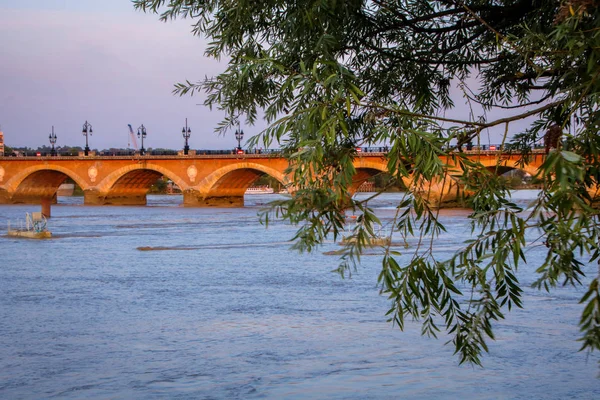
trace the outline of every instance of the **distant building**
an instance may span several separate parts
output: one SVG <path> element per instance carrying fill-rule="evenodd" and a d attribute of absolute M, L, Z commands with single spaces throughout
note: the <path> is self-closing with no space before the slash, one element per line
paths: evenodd
<path fill-rule="evenodd" d="M 0 129 L 0 156 L 4 156 L 4 138 L 3 133 Z"/>

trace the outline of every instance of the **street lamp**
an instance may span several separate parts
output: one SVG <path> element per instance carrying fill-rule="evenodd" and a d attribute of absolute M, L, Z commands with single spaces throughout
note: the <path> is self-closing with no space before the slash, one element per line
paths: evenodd
<path fill-rule="evenodd" d="M 57 137 L 55 133 L 54 132 L 54 128 L 52 125 L 52 131 L 50 135 L 49 136 L 49 140 L 52 146 L 51 151 L 51 156 L 55 156 L 56 155 L 55 148 L 54 146 L 57 140 Z"/>
<path fill-rule="evenodd" d="M 238 153 L 242 150 L 241 145 L 241 140 L 243 139 L 244 133 L 242 129 L 241 131 L 238 127 L 238 130 L 235 131 L 235 138 L 237 139 L 238 143 L 237 151 Z"/>
<path fill-rule="evenodd" d="M 191 130 L 187 125 L 187 117 L 186 119 L 186 125 L 183 129 L 182 127 L 182 135 L 185 140 L 184 153 L 184 155 L 188 155 L 189 150 L 188 139 L 189 139 L 191 134 Z"/>
<path fill-rule="evenodd" d="M 93 132 L 92 129 L 92 125 L 88 123 L 87 119 L 85 123 L 84 123 L 82 132 L 83 134 L 86 138 L 86 145 L 84 151 L 85 156 L 88 156 L 90 150 L 88 144 L 88 134 L 91 136 Z"/>
<path fill-rule="evenodd" d="M 147 134 L 146 129 L 143 124 L 138 128 L 138 130 L 137 135 L 139 139 L 141 136 L 141 144 L 140 155 L 142 155 L 143 156 L 145 152 L 144 145 L 144 138 L 145 138 Z"/>

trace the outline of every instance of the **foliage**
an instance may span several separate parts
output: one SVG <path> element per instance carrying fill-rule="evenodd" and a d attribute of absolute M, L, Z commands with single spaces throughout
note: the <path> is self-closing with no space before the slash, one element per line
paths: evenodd
<path fill-rule="evenodd" d="M 194 34 L 210 39 L 207 55 L 228 60 L 226 71 L 197 83 L 187 82 L 175 85 L 177 95 L 207 92 L 206 105 L 224 110 L 227 116 L 216 130 L 224 132 L 237 126 L 240 117 L 253 124 L 262 110 L 270 126 L 251 143 L 267 149 L 272 142 L 281 142 L 290 161 L 289 173 L 295 190 L 290 200 L 276 203 L 263 219 L 280 217 L 299 225 L 295 248 L 311 251 L 328 237 L 338 238 L 344 227 L 344 209 L 351 207 L 361 215 L 354 233 L 357 239 L 348 244 L 339 271 L 348 274 L 380 223 L 367 204 L 352 199 L 355 147 L 389 144 L 388 171 L 398 181 L 411 180 L 406 197 L 400 202 L 392 234 L 404 238 L 416 236 L 419 243 L 407 265 L 399 265 L 397 254 L 387 248 L 379 279 L 382 290 L 391 299 L 390 320 L 403 327 L 407 317 L 422 321 L 423 334 L 435 336 L 441 331 L 449 335 L 461 362 L 480 364 L 488 339 L 493 339 L 493 324 L 512 308 L 523 305 L 516 270 L 525 262 L 526 232 L 538 232 L 548 251 L 535 286 L 549 290 L 556 285 L 580 284 L 586 268 L 598 258 L 598 215 L 592 201 L 600 173 L 598 161 L 600 150 L 598 96 L 600 92 L 600 13 L 595 0 L 368 0 L 133 0 L 141 11 L 160 13 L 162 19 L 191 18 Z M 535 179 L 544 189 L 527 213 L 513 203 L 501 178 L 455 149 L 467 143 L 479 144 L 484 130 L 498 126 L 505 130 L 503 146 L 523 152 L 523 164 L 528 162 L 528 152 L 547 130 L 569 131 L 549 154 Z M 427 181 L 445 185 L 450 180 L 465 187 L 471 212 L 473 239 L 449 259 L 439 259 L 433 248 L 434 239 L 444 228 L 437 218 L 437 203 L 427 198 Z M 580 323 L 582 350 L 600 349 L 600 296 L 597 275 L 581 300 L 583 309 Z M 486 110 L 503 109 L 507 117 L 491 121 L 473 111 L 478 104 Z M 515 122 L 528 117 L 538 118 L 527 129 L 507 138 Z M 456 102 L 466 100 L 472 108 L 462 116 L 458 108 L 446 116 Z"/>
<path fill-rule="evenodd" d="M 163 194 L 167 193 L 167 188 L 169 179 L 163 176 L 160 177 L 160 178 L 155 181 L 152 185 L 149 190 L 150 193 L 159 194 Z"/>
<path fill-rule="evenodd" d="M 282 188 L 282 184 L 276 179 L 266 174 L 258 178 L 253 184 L 253 185 L 258 186 L 268 186 L 274 189 L 275 192 L 279 192 Z"/>

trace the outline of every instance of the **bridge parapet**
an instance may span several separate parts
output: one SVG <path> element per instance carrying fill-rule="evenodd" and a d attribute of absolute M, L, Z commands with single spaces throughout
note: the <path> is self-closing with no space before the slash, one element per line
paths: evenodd
<path fill-rule="evenodd" d="M 43 155 L 38 156 L 32 155 L 10 156 L 0 156 L 0 161 L 6 161 L 43 160 L 45 161 L 52 160 L 129 160 L 133 159 L 138 160 L 154 160 L 175 159 L 182 160 L 205 159 L 219 159 L 217 158 L 232 159 L 261 158 L 267 159 L 270 158 L 283 158 L 280 153 L 255 153 L 233 154 L 209 154 L 197 153 L 193 155 L 112 155 L 76 156 L 55 155 L 57 156 Z M 355 155 L 358 157 L 379 157 L 386 156 L 388 152 L 362 152 Z"/>
<path fill-rule="evenodd" d="M 85 192 L 85 204 L 146 204 L 146 194 L 153 182 L 162 175 L 173 181 L 184 193 L 184 206 L 242 206 L 245 189 L 265 173 L 272 176 L 284 185 L 288 184 L 285 172 L 289 165 L 286 159 L 274 152 L 229 154 L 144 155 L 43 156 L 0 157 L 0 203 L 34 202 L 50 196 L 55 199 L 58 186 L 69 177 Z M 351 189 L 356 189 L 365 180 L 378 173 L 387 171 L 387 152 L 374 148 L 368 148 L 356 154 L 355 165 L 357 170 L 356 181 Z M 508 153 L 492 150 L 475 149 L 462 152 L 467 156 L 476 159 L 490 169 L 500 166 L 506 170 L 514 167 L 521 153 Z M 462 193 L 456 183 L 444 185 L 420 182 L 414 193 L 427 193 L 432 203 L 441 205 L 450 204 Z M 533 175 L 545 157 L 543 150 L 533 150 L 531 163 L 524 170 Z M 410 177 L 405 179 L 405 186 L 411 187 Z"/>

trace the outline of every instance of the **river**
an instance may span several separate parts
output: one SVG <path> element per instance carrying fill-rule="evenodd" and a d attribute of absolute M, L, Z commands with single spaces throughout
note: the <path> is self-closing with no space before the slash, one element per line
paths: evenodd
<path fill-rule="evenodd" d="M 600 394 L 600 355 L 579 352 L 577 323 L 582 308 L 577 304 L 585 288 L 562 287 L 547 293 L 529 288 L 542 253 L 533 248 L 518 276 L 525 288 L 523 310 L 514 310 L 495 326 L 496 340 L 488 342 L 491 351 L 483 356 L 483 368 L 459 364 L 450 344 L 420 336 L 420 325 L 409 323 L 404 333 L 385 321 L 389 301 L 378 293 L 376 282 L 382 259 L 378 254 L 366 255 L 350 280 L 331 272 L 337 265 L 337 257 L 324 254 L 340 247 L 330 241 L 313 254 L 299 254 L 289 249 L 294 227 L 276 222 L 266 228 L 258 223 L 257 211 L 275 195 L 247 195 L 245 208 L 183 208 L 180 196 L 149 196 L 146 207 L 82 206 L 82 198 L 60 198 L 48 223 L 55 238 L 41 241 L 0 237 L 0 399 L 122 399 L 126 398 L 171 399 L 321 398 L 326 399 L 593 399 Z M 448 231 L 437 242 L 436 251 L 452 253 L 470 236 L 466 210 L 448 210 L 441 217 Z M 22 220 L 26 212 L 40 210 L 38 205 L 1 205 L 0 226 L 3 231 L 9 221 Z M 392 217 L 398 194 L 386 194 L 372 204 L 384 221 Z M 522 190 L 515 195 L 523 203 L 536 193 Z M 595 264 L 586 270 L 594 275 Z"/>

